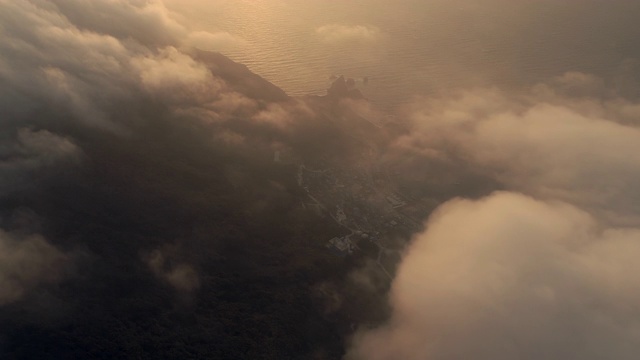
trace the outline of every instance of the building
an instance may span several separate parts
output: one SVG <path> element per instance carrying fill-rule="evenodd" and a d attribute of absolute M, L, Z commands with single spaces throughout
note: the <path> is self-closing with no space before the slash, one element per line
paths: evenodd
<path fill-rule="evenodd" d="M 346 237 L 335 237 L 330 240 L 327 244 L 328 248 L 335 251 L 338 255 L 342 256 L 346 256 L 348 254 L 352 254 L 355 248 L 355 246 L 349 238 L 348 236 Z"/>
<path fill-rule="evenodd" d="M 398 208 L 403 206 L 406 205 L 406 202 L 399 197 L 399 196 L 395 194 L 391 194 L 387 196 L 386 197 L 387 201 L 391 204 L 393 208 Z"/>

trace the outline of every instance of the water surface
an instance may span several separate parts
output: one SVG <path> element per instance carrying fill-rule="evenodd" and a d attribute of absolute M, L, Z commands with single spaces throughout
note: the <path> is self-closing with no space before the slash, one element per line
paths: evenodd
<path fill-rule="evenodd" d="M 624 62 L 638 57 L 637 40 L 640 36 L 640 2 L 632 0 L 599 1 L 595 0 L 477 0 L 394 0 L 216 0 L 199 3 L 194 0 L 171 5 L 187 16 L 195 28 L 228 32 L 242 40 L 242 44 L 226 48 L 223 52 L 284 89 L 291 95 L 323 94 L 331 76 L 344 74 L 357 80 L 366 96 L 383 107 L 393 107 L 408 101 L 415 95 L 423 95 L 452 88 L 475 86 L 497 86 L 504 87 L 529 85 L 569 71 L 580 71 L 606 76 L 614 74 Z M 376 32 L 371 38 L 326 41 L 316 30 L 326 25 L 361 26 Z"/>

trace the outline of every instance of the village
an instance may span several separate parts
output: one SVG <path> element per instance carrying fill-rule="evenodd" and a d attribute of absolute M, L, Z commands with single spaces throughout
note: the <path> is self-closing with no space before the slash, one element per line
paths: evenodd
<path fill-rule="evenodd" d="M 411 206 L 415 208 L 418 201 L 402 194 L 396 187 L 388 171 L 369 161 L 362 161 L 361 165 L 354 167 L 334 167 L 322 162 L 312 164 L 298 163 L 296 175 L 297 184 L 304 190 L 306 198 L 301 199 L 301 206 L 321 217 L 329 216 L 344 229 L 344 233 L 327 240 L 325 247 L 337 256 L 347 257 L 361 251 L 373 259 L 391 280 L 394 274 L 402 253 L 412 235 L 421 230 L 423 225 L 420 217 L 413 216 L 403 210 Z M 288 157 L 279 151 L 274 154 L 274 161 L 281 164 Z M 429 209 L 420 209 L 426 214 Z"/>

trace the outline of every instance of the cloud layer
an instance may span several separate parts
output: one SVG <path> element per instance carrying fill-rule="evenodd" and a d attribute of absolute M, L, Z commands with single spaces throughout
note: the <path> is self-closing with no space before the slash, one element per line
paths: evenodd
<path fill-rule="evenodd" d="M 135 97 L 145 96 L 169 102 L 175 107 L 189 108 L 195 105 L 209 108 L 213 112 L 225 112 L 223 98 L 231 96 L 243 97 L 226 87 L 224 81 L 214 76 L 208 68 L 185 51 L 179 50 L 184 46 L 202 46 L 212 50 L 222 38 L 227 43 L 231 35 L 192 32 L 176 21 L 160 2 L 99 1 L 90 3 L 68 0 L 54 4 L 49 2 L 0 1 L 2 29 L 5 40 L 1 46 L 0 65 L 0 78 L 6 86 L 52 105 L 69 109 L 77 120 L 90 125 L 116 131 L 123 131 L 122 117 L 114 114 L 114 104 L 130 101 Z"/>
<path fill-rule="evenodd" d="M 278 88 L 221 55 L 194 50 L 232 46 L 236 39 L 230 34 L 193 32 L 159 1 L 0 0 L 0 108 L 8 115 L 0 125 L 0 215 L 4 217 L 23 207 L 45 215 L 42 228 L 0 222 L 0 311 L 61 280 L 61 271 L 69 262 L 68 249 L 85 248 L 91 261 L 82 277 L 50 297 L 70 305 L 69 324 L 41 336 L 67 356 L 71 347 L 86 357 L 95 349 L 82 349 L 84 330 L 100 341 L 116 333 L 115 340 L 94 347 L 117 359 L 131 354 L 166 355 L 159 346 L 173 340 L 181 352 L 186 343 L 196 357 L 258 357 L 268 350 L 272 358 L 291 358 L 312 353 L 311 342 L 338 338 L 322 316 L 309 312 L 308 286 L 336 263 L 314 250 L 331 227 L 299 209 L 299 193 L 286 167 L 273 167 L 273 150 L 291 151 L 305 160 L 323 157 L 348 167 L 358 136 L 384 158 L 421 166 L 396 175 L 421 179 L 424 164 L 450 169 L 453 177 L 469 172 L 504 190 L 479 200 L 454 200 L 440 207 L 409 248 L 391 290 L 393 313 L 388 325 L 357 333 L 349 357 L 356 359 L 568 359 L 635 358 L 639 350 L 640 287 L 637 279 L 640 233 L 639 181 L 640 103 L 609 81 L 574 71 L 516 95 L 497 89 L 478 89 L 421 101 L 408 109 L 408 130 L 383 126 L 386 118 L 360 101 L 336 101 L 338 107 L 321 111 L 322 99 L 293 100 Z M 317 28 L 318 39 L 330 44 L 371 43 L 382 37 L 377 27 L 334 25 Z M 1 312 L 19 326 L 0 330 L 0 343 L 30 339 L 19 351 L 34 351 L 30 321 Z M 198 321 L 174 309 L 165 287 L 194 295 Z M 347 281 L 365 289 L 377 289 L 380 283 L 355 272 Z M 122 328 L 144 338 L 133 349 Z M 213 338 L 222 345 L 214 349 L 199 347 Z M 358 122 L 346 114 L 358 114 L 371 120 Z M 310 337 L 295 336 L 309 328 Z"/>
<path fill-rule="evenodd" d="M 589 214 L 563 203 L 547 203 L 514 193 L 498 193 L 479 201 L 456 200 L 442 206 L 430 219 L 427 231 L 415 239 L 395 279 L 392 292 L 393 317 L 385 327 L 368 332 L 357 338 L 353 359 L 451 359 L 470 358 L 493 359 L 601 359 L 611 357 L 618 359 L 632 359 L 636 357 L 640 340 L 640 311 L 637 304 L 640 299 L 640 282 L 631 275 L 640 270 L 636 260 L 640 253 L 640 231 L 636 229 L 614 228 L 601 228 Z"/>
<path fill-rule="evenodd" d="M 640 224 L 635 217 L 640 215 L 638 204 L 639 192 L 631 185 L 640 181 L 640 170 L 637 155 L 640 150 L 640 131 L 637 126 L 637 102 L 616 96 L 600 84 L 602 80 L 585 74 L 571 73 L 537 86 L 522 95 L 510 95 L 496 89 L 482 89 L 465 91 L 458 95 L 443 99 L 430 99 L 415 106 L 411 113 L 413 131 L 396 142 L 398 146 L 425 157 L 448 160 L 459 159 L 505 184 L 508 188 L 544 199 L 560 199 L 597 212 L 606 213 L 610 221 L 632 225 Z"/>
<path fill-rule="evenodd" d="M 509 94 L 496 89 L 469 90 L 449 97 L 422 101 L 411 107 L 412 131 L 396 141 L 396 147 L 428 162 L 461 162 L 490 178 L 496 179 L 508 191 L 495 193 L 478 200 L 453 200 L 439 207 L 428 221 L 425 232 L 415 237 L 400 267 L 391 292 L 392 316 L 388 323 L 376 329 L 360 331 L 355 337 L 348 359 L 585 359 L 634 359 L 640 350 L 640 282 L 633 274 L 639 270 L 637 259 L 640 255 L 640 230 L 637 183 L 640 179 L 639 143 L 635 100 L 620 96 L 616 88 L 606 86 L 603 80 L 586 74 L 569 73 L 520 94 Z"/>

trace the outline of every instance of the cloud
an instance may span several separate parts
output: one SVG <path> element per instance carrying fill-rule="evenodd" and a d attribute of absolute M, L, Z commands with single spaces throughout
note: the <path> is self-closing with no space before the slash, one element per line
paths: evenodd
<path fill-rule="evenodd" d="M 221 104 L 220 96 L 235 93 L 202 62 L 196 59 L 184 48 L 205 41 L 231 39 L 230 35 L 193 32 L 181 25 L 159 0 L 135 2 L 112 0 L 89 2 L 77 0 L 66 0 L 53 4 L 49 2 L 9 1 L 0 1 L 3 42 L 0 46 L 0 79 L 7 87 L 19 90 L 23 97 L 32 99 L 69 110 L 76 121 L 115 132 L 123 132 L 127 127 L 119 111 L 121 104 L 146 97 L 166 101 L 178 110 L 192 107 L 196 104 Z"/>
<path fill-rule="evenodd" d="M 427 100 L 412 110 L 412 132 L 396 141 L 396 145 L 419 156 L 436 159 L 459 159 L 505 184 L 507 188 L 545 199 L 559 199 L 600 212 L 610 212 L 610 221 L 640 224 L 631 218 L 640 215 L 637 199 L 640 194 L 631 184 L 640 180 L 640 168 L 635 156 L 640 150 L 640 129 L 627 120 L 634 111 L 636 103 L 616 97 L 609 99 L 602 97 L 566 96 L 559 92 L 557 83 L 578 82 L 593 89 L 595 80 L 585 75 L 570 74 L 552 81 L 552 85 L 544 84 L 524 95 L 511 95 L 496 89 L 470 90 L 449 98 Z"/>
<path fill-rule="evenodd" d="M 381 35 L 381 33 L 379 29 L 375 27 L 367 25 L 350 25 L 330 24 L 316 28 L 315 33 L 322 42 L 328 43 L 363 42 L 373 42 L 379 39 Z"/>
<path fill-rule="evenodd" d="M 325 149 L 341 153 L 344 135 L 326 119 L 316 117 L 314 106 L 292 100 L 280 89 L 222 55 L 189 48 L 191 41 L 227 41 L 230 37 L 190 31 L 157 1 L 81 0 L 42 1 L 0 0 L 0 111 L 4 116 L 0 128 L 0 227 L 7 229 L 0 239 L 0 304 L 14 304 L 0 307 L 0 315 L 8 325 L 0 329 L 0 357 L 39 357 L 33 353 L 44 350 L 51 356 L 72 352 L 86 358 L 100 348 L 105 356 L 119 358 L 131 350 L 123 343 L 151 344 L 138 352 L 165 358 L 173 348 L 160 345 L 166 338 L 184 339 L 186 351 L 198 357 L 215 357 L 233 348 L 252 358 L 260 355 L 262 341 L 305 327 L 298 316 L 282 317 L 283 312 L 306 315 L 309 305 L 306 286 L 297 285 L 317 278 L 326 254 L 306 248 L 318 235 L 306 226 L 318 220 L 299 208 L 294 178 L 287 176 L 292 168 L 273 165 L 274 148 L 318 156 Z M 218 339 L 211 347 L 199 347 L 190 340 L 192 332 L 177 325 L 189 311 L 173 313 L 174 290 L 194 296 L 193 311 L 212 314 L 201 323 L 212 330 L 206 337 Z M 49 292 L 46 285 L 59 279 L 57 269 L 71 247 L 86 255 L 79 276 Z M 38 235 L 23 237 L 1 219 L 24 208 L 42 217 Z M 134 330 L 153 318 L 165 318 L 153 333 Z M 331 326 L 320 326 L 319 343 L 336 342 Z M 287 341 L 273 357 L 284 358 L 299 351 Z M 57 314 L 62 321 L 51 324 L 37 314 Z M 57 339 L 43 348 L 30 346 L 52 336 Z M 256 336 L 227 337 L 255 328 Z M 328 232 L 322 219 L 319 232 Z M 284 281 L 262 281 L 277 278 Z"/>
<path fill-rule="evenodd" d="M 267 108 L 258 112 L 253 116 L 253 120 L 259 123 L 266 123 L 279 128 L 289 128 L 297 121 L 301 119 L 309 118 L 314 115 L 313 110 L 303 102 L 296 102 L 292 103 L 282 104 L 275 103 L 267 105 Z"/>
<path fill-rule="evenodd" d="M 388 322 L 375 329 L 362 329 L 354 338 L 348 359 L 541 359 L 633 359 L 640 349 L 640 307 L 635 305 L 640 299 L 640 280 L 630 275 L 638 271 L 637 259 L 640 254 L 640 222 L 639 193 L 634 185 L 640 180 L 640 164 L 637 160 L 640 131 L 632 118 L 637 101 L 619 95 L 616 88 L 609 88 L 603 80 L 588 74 L 568 73 L 518 94 L 494 89 L 466 90 L 454 95 L 420 101 L 406 111 L 411 119 L 410 131 L 395 140 L 394 149 L 405 156 L 424 160 L 423 164 L 440 163 L 461 164 L 495 181 L 508 191 L 494 193 L 478 200 L 455 199 L 442 205 L 429 218 L 425 231 L 414 238 L 394 280 L 390 297 L 393 313 Z"/>
<path fill-rule="evenodd" d="M 30 128 L 11 129 L 6 124 L 2 124 L 0 138 L 0 199 L 9 198 L 13 195 L 32 191 L 39 188 L 57 173 L 76 168 L 83 160 L 83 152 L 73 141 L 66 137 L 58 135 L 46 130 L 34 130 Z M 30 213 L 28 209 L 24 208 L 9 212 L 13 213 L 8 219 L 17 220 L 16 225 L 0 217 L 0 223 L 4 226 L 6 222 L 11 225 L 11 230 L 0 229 L 0 306 L 18 301 L 31 291 L 43 285 L 61 280 L 71 257 L 49 243 L 44 236 L 33 232 L 34 221 L 27 219 L 33 216 L 21 216 Z M 0 206 L 1 216 L 6 212 L 11 200 Z"/>
<path fill-rule="evenodd" d="M 37 131 L 27 128 L 19 128 L 14 135 L 0 142 L 0 195 L 6 195 L 18 189 L 34 185 L 40 180 L 46 179 L 48 173 L 62 170 L 79 164 L 84 156 L 81 149 L 69 139 L 52 133 L 46 130 Z"/>
<path fill-rule="evenodd" d="M 137 56 L 131 60 L 131 65 L 139 77 L 141 84 L 145 90 L 161 99 L 182 105 L 191 103 L 202 104 L 216 98 L 225 85 L 213 76 L 210 70 L 201 63 L 172 47 L 168 47 L 161 50 L 157 56 Z"/>
<path fill-rule="evenodd" d="M 133 39 L 143 44 L 160 47 L 164 46 L 175 45 L 188 35 L 189 30 L 176 19 L 176 15 L 171 13 L 160 0 L 104 0 L 98 1 L 76 0 L 61 0 L 55 2 L 55 9 L 81 30 L 87 30 L 109 35 L 121 40 Z M 43 1 L 37 1 L 38 6 L 50 6 L 53 10 L 54 6 Z"/>
<path fill-rule="evenodd" d="M 2 156 L 8 159 L 4 164 L 6 166 L 10 165 L 28 167 L 35 167 L 55 164 L 62 160 L 71 160 L 76 159 L 80 156 L 81 150 L 69 139 L 52 133 L 46 130 L 41 130 L 37 131 L 27 128 L 22 128 L 17 130 L 16 141 L 9 149 L 5 147 Z"/>
<path fill-rule="evenodd" d="M 394 312 L 388 324 L 378 329 L 365 332 L 356 338 L 350 358 L 359 359 L 506 359 L 634 359 L 640 349 L 640 308 L 636 305 L 640 299 L 640 282 L 633 276 L 640 268 L 636 260 L 640 254 L 640 229 L 604 228 L 589 214 L 575 207 L 559 202 L 543 202 L 515 193 L 497 193 L 479 201 L 454 200 L 442 206 L 430 219 L 427 231 L 416 238 L 403 262 L 393 285 L 391 300 Z"/>
<path fill-rule="evenodd" d="M 572 71 L 573 72 L 568 72 L 552 80 L 552 84 L 553 86 L 566 94 L 572 95 L 593 96 L 597 96 L 604 95 L 607 89 L 603 79 L 593 75 Z"/>
<path fill-rule="evenodd" d="M 16 301 L 23 297 L 27 292 L 44 283 L 55 282 L 61 278 L 65 263 L 70 259 L 63 253 L 50 244 L 41 235 L 21 235 L 9 233 L 1 229 L 0 230 L 0 306 Z"/>
<path fill-rule="evenodd" d="M 175 288 L 176 290 L 188 292 L 195 290 L 200 286 L 200 282 L 198 274 L 193 267 L 185 263 L 176 261 L 166 254 L 170 249 L 167 247 L 161 250 L 154 250 L 147 258 L 147 263 L 149 267 L 155 275 Z"/>
<path fill-rule="evenodd" d="M 248 70 L 219 54 L 209 54 L 188 48 L 206 43 L 217 46 L 232 40 L 232 35 L 191 31 L 159 1 L 83 0 L 42 1 L 0 0 L 0 95 L 0 110 L 7 115 L 0 127 L 0 215 L 31 205 L 48 214 L 46 221 L 56 243 L 68 229 L 81 228 L 71 236 L 102 256 L 102 251 L 83 235 L 94 225 L 107 223 L 109 205 L 96 200 L 104 193 L 122 208 L 117 213 L 125 213 L 140 204 L 133 204 L 122 195 L 136 186 L 132 182 L 125 186 L 115 184 L 132 174 L 124 171 L 128 166 L 141 174 L 133 181 L 140 181 L 138 195 L 152 194 L 154 187 L 184 206 L 184 184 L 157 180 L 165 177 L 146 172 L 156 160 L 184 163 L 186 159 L 214 158 L 219 149 L 233 149 L 244 156 L 262 152 L 272 141 L 283 140 L 260 131 L 281 127 L 293 119 L 290 113 L 301 114 L 309 110 L 301 106 L 278 104 L 289 100 L 285 93 Z M 3 233 L 4 256 L 15 258 L 15 265 L 6 266 L 7 299 L 13 299 L 46 280 L 40 280 L 41 270 L 45 272 L 63 255 L 41 237 L 20 239 Z M 154 275 L 181 291 L 193 291 L 200 286 L 199 276 L 189 261 L 179 261 L 162 246 L 144 261 Z M 213 178 L 221 160 L 215 160 L 198 170 L 196 174 Z M 208 180 L 217 192 L 224 184 Z M 144 218 L 156 210 L 148 208 L 139 215 Z M 144 245 L 138 243 L 136 251 L 148 252 Z M 191 149 L 177 157 L 175 149 Z M 63 206 L 65 211 L 50 211 L 57 206 Z M 117 157 L 123 152 L 129 154 L 124 158 Z M 176 221 L 175 228 L 185 225 Z M 113 225 L 98 225 L 110 229 Z M 33 269 L 27 268 L 33 260 Z"/>

